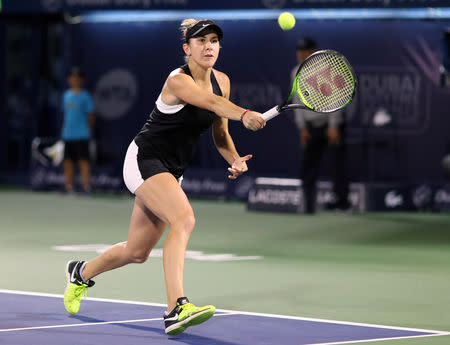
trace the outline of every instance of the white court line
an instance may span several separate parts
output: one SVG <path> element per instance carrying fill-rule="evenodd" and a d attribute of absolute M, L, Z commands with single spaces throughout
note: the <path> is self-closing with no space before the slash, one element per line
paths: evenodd
<path fill-rule="evenodd" d="M 296 320 L 338 324 L 354 326 L 370 327 L 417 332 L 433 333 L 429 335 L 406 336 L 406 338 L 450 335 L 450 332 L 424 329 L 390 326 L 375 324 L 350 322 L 327 319 L 321 319 L 301 317 L 283 315 L 260 313 L 238 311 L 222 309 L 216 309 L 216 311 L 227 313 L 221 315 L 245 315 L 267 317 Z M 87 300 L 112 303 L 117 303 L 152 306 L 163 307 L 167 307 L 166 304 L 143 302 L 123 300 L 118 300 L 99 298 L 94 298 L 88 297 Z M 0 293 L 17 294 L 44 297 L 63 298 L 63 295 L 13 290 L 0 289 Z M 360 342 L 365 342 L 383 340 L 385 339 L 370 339 L 362 341 L 358 341 L 316 344 L 314 345 L 323 345 L 342 344 Z M 399 339 L 405 337 L 395 337 L 391 339 Z M 58 327 L 64 327 L 62 325 Z"/>
<path fill-rule="evenodd" d="M 111 324 L 116 324 L 133 323 L 144 322 L 155 321 L 160 320 L 161 322 L 164 318 L 160 317 L 159 318 L 143 319 L 128 320 L 106 321 L 102 322 L 82 323 L 72 324 L 58 325 L 40 326 L 28 327 L 18 328 L 4 329 L 0 329 L 0 332 L 5 332 L 22 331 L 31 330 L 48 329 L 57 328 L 72 327 L 93 326 Z M 232 313 L 228 314 L 218 314 L 214 315 L 214 317 L 231 315 Z"/>
<path fill-rule="evenodd" d="M 354 322 L 325 319 L 311 318 L 303 317 L 289 316 L 274 314 L 258 313 L 239 311 L 235 311 L 223 309 L 216 309 L 225 312 L 236 312 L 242 315 L 245 315 L 278 318 L 283 319 L 291 319 L 296 320 L 317 322 L 324 323 L 329 323 L 346 325 L 353 326 L 370 327 L 379 328 L 417 332 L 432 333 L 435 335 L 450 335 L 450 332 L 446 331 L 442 331 L 434 330 L 413 328 L 393 326 L 382 325 L 378 324 L 360 323 Z"/>
<path fill-rule="evenodd" d="M 358 340 L 348 341 L 336 342 L 318 343 L 304 344 L 307 345 L 335 345 L 348 344 L 361 343 L 372 342 L 390 340 L 404 339 L 413 338 L 417 338 L 432 337 L 441 336 L 444 334 L 433 334 L 431 335 L 424 335 L 406 336 L 396 337 L 380 338 L 374 339 Z"/>
<path fill-rule="evenodd" d="M 49 329 L 53 328 L 76 327 L 84 326 L 101 325 L 109 324 L 130 323 L 142 322 L 160 320 L 163 318 L 154 318 L 150 319 L 140 319 L 132 320 L 110 321 L 101 322 L 83 323 L 72 324 L 58 325 L 42 326 L 30 327 L 18 328 L 4 329 L 0 329 L 0 332 L 4 332 L 21 331 L 28 330 Z"/>

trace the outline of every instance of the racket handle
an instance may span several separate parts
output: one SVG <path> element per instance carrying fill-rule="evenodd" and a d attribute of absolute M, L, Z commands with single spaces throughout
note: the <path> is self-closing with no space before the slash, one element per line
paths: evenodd
<path fill-rule="evenodd" d="M 280 112 L 278 112 L 278 106 L 276 106 L 267 111 L 262 114 L 261 115 L 264 120 L 267 121 L 271 119 L 280 114 Z"/>

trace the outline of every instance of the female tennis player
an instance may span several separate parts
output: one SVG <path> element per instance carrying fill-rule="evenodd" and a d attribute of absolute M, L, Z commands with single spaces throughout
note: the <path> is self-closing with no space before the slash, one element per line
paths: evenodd
<path fill-rule="evenodd" d="M 248 170 L 246 162 L 253 156 L 247 155 L 242 157 L 238 154 L 228 130 L 228 119 L 241 121 L 246 128 L 254 131 L 265 127 L 265 122 L 259 113 L 242 108 L 229 101 L 230 81 L 226 74 L 213 69 L 220 50 L 220 41 L 223 36 L 221 28 L 211 20 L 185 19 L 181 25 L 184 41 L 183 47 L 187 64 L 171 72 L 164 84 L 155 106 L 144 126 L 131 143 L 126 154 L 123 171 L 125 183 L 130 191 L 136 195 L 130 222 L 128 240 L 113 246 L 99 256 L 90 261 L 69 261 L 66 266 L 67 284 L 64 300 L 67 311 L 73 315 L 79 311 L 81 297 L 86 288 L 93 286 L 92 278 L 103 272 L 129 264 L 145 262 L 168 225 L 170 229 L 164 245 L 163 256 L 168 308 L 164 315 L 166 334 L 178 334 L 190 326 L 199 324 L 209 319 L 215 312 L 215 306 L 195 307 L 185 296 L 183 289 L 184 260 L 187 244 L 195 223 L 193 210 L 180 185 L 184 171 L 191 161 L 201 134 L 211 126 L 214 140 L 218 151 L 229 164 L 229 178 L 234 179 Z"/>

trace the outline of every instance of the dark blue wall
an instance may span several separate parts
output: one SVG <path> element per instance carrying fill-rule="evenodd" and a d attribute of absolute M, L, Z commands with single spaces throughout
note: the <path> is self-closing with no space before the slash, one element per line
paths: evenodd
<path fill-rule="evenodd" d="M 352 180 L 368 180 L 435 181 L 443 178 L 440 162 L 450 137 L 450 91 L 439 86 L 439 65 L 442 59 L 442 33 L 450 22 L 400 21 L 299 21 L 293 30 L 285 32 L 280 29 L 274 20 L 256 21 L 218 21 L 224 31 L 223 48 L 216 67 L 230 76 L 232 91 L 232 100 L 241 106 L 264 111 L 280 101 L 289 90 L 289 71 L 295 64 L 295 42 L 304 35 L 316 38 L 321 48 L 337 49 L 348 58 L 358 74 L 360 86 L 356 100 L 348 107 L 350 168 Z M 121 165 L 127 145 L 144 123 L 168 73 L 183 63 L 180 35 L 178 30 L 179 22 L 120 23 L 89 23 L 71 26 L 72 63 L 79 64 L 87 71 L 87 86 L 102 104 L 104 114 L 99 116 L 97 134 L 102 158 L 105 162 Z M 230 124 L 230 131 L 241 154 L 254 153 L 250 166 L 255 175 L 297 176 L 301 153 L 299 149 L 297 131 L 289 113 L 274 120 L 262 131 L 255 133 L 247 131 L 238 122 Z M 209 133 L 203 138 L 195 163 L 196 167 L 225 167 L 225 163 L 215 151 Z M 137 89 L 133 90 L 132 83 L 116 81 L 99 83 L 102 77 L 116 69 L 125 69 L 136 79 Z M 107 103 L 118 99 L 118 107 L 132 103 L 131 107 L 121 115 L 108 116 Z M 374 126 L 374 115 L 377 119 L 387 114 L 391 122 L 381 127 Z M 328 175 L 325 165 L 322 176 Z"/>

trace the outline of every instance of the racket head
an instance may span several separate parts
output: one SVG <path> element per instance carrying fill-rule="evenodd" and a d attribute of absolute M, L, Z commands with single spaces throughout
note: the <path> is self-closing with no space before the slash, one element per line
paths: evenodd
<path fill-rule="evenodd" d="M 343 108 L 351 102 L 355 94 L 357 86 L 357 79 L 353 69 L 345 57 L 341 54 L 333 50 L 322 50 L 314 53 L 304 60 L 300 66 L 295 79 L 294 84 L 295 89 L 302 103 L 308 108 L 314 111 L 324 113 L 330 113 Z"/>

